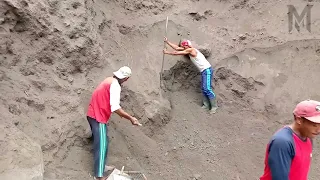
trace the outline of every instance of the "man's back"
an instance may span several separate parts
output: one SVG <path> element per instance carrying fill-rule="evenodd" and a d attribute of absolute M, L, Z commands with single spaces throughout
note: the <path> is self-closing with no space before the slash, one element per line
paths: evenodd
<path fill-rule="evenodd" d="M 108 120 L 111 114 L 110 95 L 110 90 L 114 80 L 112 77 L 108 77 L 97 86 L 92 95 L 87 113 L 87 117 L 88 116 L 97 120 L 98 122 L 103 123 L 107 123 Z"/>
<path fill-rule="evenodd" d="M 206 69 L 210 67 L 211 67 L 211 65 L 202 53 L 198 50 L 194 48 L 193 48 L 196 52 L 197 56 L 196 54 L 196 57 L 193 57 L 190 53 L 189 56 L 191 60 L 199 70 L 201 72 Z"/>
<path fill-rule="evenodd" d="M 296 134 L 293 131 L 290 127 L 286 126 L 275 133 L 272 137 L 266 149 L 265 164 L 264 174 L 260 178 L 260 180 L 307 180 L 311 160 L 312 152 L 312 143 L 310 139 L 303 140 Z"/>

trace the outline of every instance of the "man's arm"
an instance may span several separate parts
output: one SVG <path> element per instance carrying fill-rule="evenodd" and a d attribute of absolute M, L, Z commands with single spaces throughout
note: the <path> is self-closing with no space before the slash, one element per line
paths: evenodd
<path fill-rule="evenodd" d="M 269 149 L 268 162 L 271 172 L 272 176 L 272 180 L 289 180 L 289 175 L 291 163 L 294 156 L 294 149 L 293 142 L 290 142 L 290 141 L 283 138 L 277 138 L 273 140 L 272 140 L 269 146 Z"/>
<path fill-rule="evenodd" d="M 130 115 L 121 108 L 120 103 L 120 98 L 121 88 L 118 84 L 112 83 L 110 86 L 110 98 L 111 112 L 114 112 L 118 114 L 121 118 L 123 117 L 131 121 L 132 124 L 136 125 L 140 125 L 140 124 L 137 119 Z"/>
<path fill-rule="evenodd" d="M 132 121 L 134 117 L 125 112 L 122 108 L 120 108 L 114 111 L 116 113 L 121 117 L 123 117 L 131 121 Z"/>
<path fill-rule="evenodd" d="M 165 36 L 164 40 L 167 44 L 175 50 L 178 51 L 184 50 L 184 48 L 180 47 L 179 46 L 168 41 L 168 40 Z"/>
<path fill-rule="evenodd" d="M 192 49 L 190 48 L 188 49 L 186 49 L 182 51 L 174 51 L 170 52 L 166 50 L 163 50 L 164 54 L 175 55 L 186 55 L 191 53 L 192 51 Z"/>

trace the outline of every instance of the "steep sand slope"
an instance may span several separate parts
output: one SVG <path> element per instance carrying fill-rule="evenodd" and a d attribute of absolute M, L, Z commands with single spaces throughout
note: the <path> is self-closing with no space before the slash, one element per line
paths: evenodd
<path fill-rule="evenodd" d="M 264 149 L 269 137 L 275 130 L 291 120 L 291 112 L 296 102 L 308 98 L 318 99 L 320 43 L 316 39 L 320 39 L 319 2 L 312 2 L 312 33 L 302 28 L 300 32 L 288 32 L 287 4 L 294 4 L 301 13 L 307 1 L 261 1 L 257 0 L 239 1 L 198 1 L 136 0 L 128 2 L 124 0 L 105 1 L 101 0 L 60 1 L 50 0 L 30 1 L 5 0 L 0 2 L 0 86 L 1 90 L 0 103 L 2 127 L 15 126 L 41 146 L 44 162 L 44 179 L 88 179 L 92 173 L 92 165 L 91 142 L 86 137 L 89 128 L 85 118 L 85 112 L 90 95 L 95 86 L 113 71 L 124 65 L 132 66 L 133 76 L 123 89 L 122 104 L 128 111 L 135 114 L 144 124 L 142 128 L 132 127 L 129 122 L 113 115 L 109 128 L 110 144 L 109 163 L 120 168 L 124 165 L 129 169 L 144 171 L 150 179 L 255 179 L 262 173 Z M 160 93 L 159 73 L 161 69 L 163 41 L 165 21 L 169 15 L 168 39 L 177 42 L 182 38 L 190 38 L 198 47 L 203 46 L 212 49 L 209 59 L 215 68 L 215 88 L 221 108 L 217 114 L 210 116 L 200 108 L 199 76 L 193 66 L 185 58 L 165 56 L 165 68 L 166 88 Z M 318 153 L 315 151 L 310 179 L 316 179 L 318 159 Z"/>

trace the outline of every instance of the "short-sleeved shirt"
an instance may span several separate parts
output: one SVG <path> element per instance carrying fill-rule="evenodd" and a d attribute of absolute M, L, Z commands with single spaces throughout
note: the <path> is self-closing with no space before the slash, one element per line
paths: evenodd
<path fill-rule="evenodd" d="M 97 120 L 98 122 L 103 123 L 107 123 L 111 115 L 111 113 L 121 108 L 120 103 L 120 99 L 121 87 L 117 79 L 109 77 L 99 84 L 97 88 L 94 91 L 92 95 L 87 113 L 87 116 Z"/>
<path fill-rule="evenodd" d="M 308 138 L 304 139 L 300 138 L 290 127 L 286 126 L 275 133 L 268 144 L 266 149 L 264 174 L 260 178 L 260 180 L 308 180 L 308 174 L 310 167 L 312 155 L 312 140 Z"/>

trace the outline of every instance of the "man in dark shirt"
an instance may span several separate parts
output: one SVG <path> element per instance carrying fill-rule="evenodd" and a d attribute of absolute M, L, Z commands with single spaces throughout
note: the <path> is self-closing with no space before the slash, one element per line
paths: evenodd
<path fill-rule="evenodd" d="M 294 122 L 290 125 L 284 127 L 277 131 L 272 137 L 270 141 L 267 146 L 266 150 L 264 174 L 260 178 L 260 180 L 308 180 L 308 174 L 311 162 L 312 154 L 312 139 L 316 136 L 320 134 L 320 102 L 312 100 L 307 100 L 301 102 L 297 104 L 293 112 L 294 118 Z"/>

